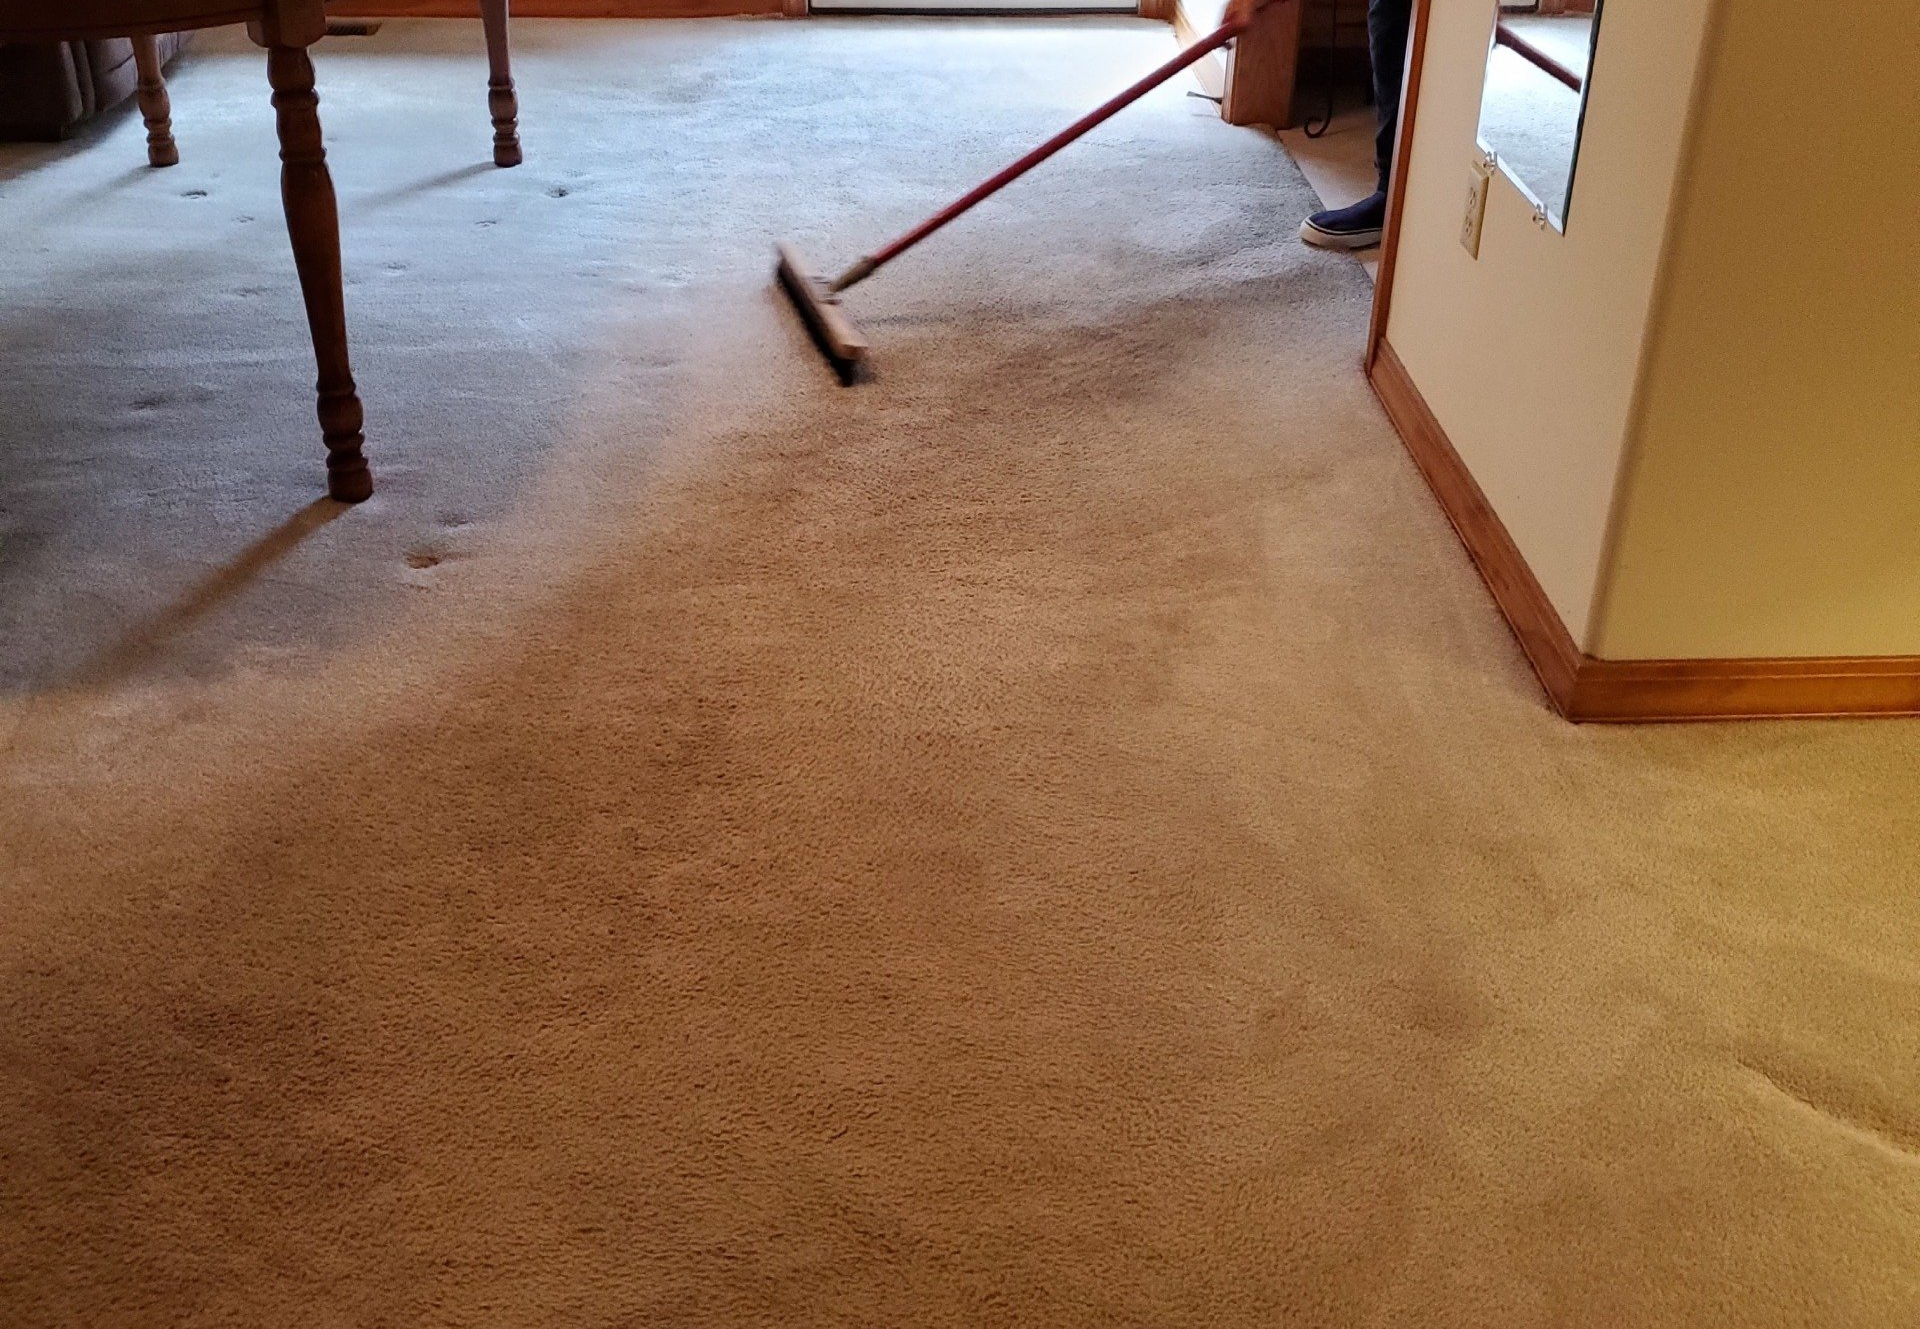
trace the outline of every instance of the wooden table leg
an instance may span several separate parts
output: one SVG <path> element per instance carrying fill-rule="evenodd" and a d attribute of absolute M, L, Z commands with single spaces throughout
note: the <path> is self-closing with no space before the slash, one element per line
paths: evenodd
<path fill-rule="evenodd" d="M 494 157 L 497 167 L 513 167 L 522 163 L 523 154 L 518 132 L 518 104 L 510 64 L 509 12 L 510 0 L 481 0 L 480 4 L 490 67 L 489 105 L 495 132 Z"/>
<path fill-rule="evenodd" d="M 268 47 L 268 65 L 281 148 L 283 201 L 295 261 L 303 292 L 318 365 L 318 414 L 327 447 L 329 494 L 344 502 L 362 502 L 374 492 L 371 474 L 363 455 L 363 409 L 350 371 L 337 202 L 325 156 L 312 63 L 305 48 L 274 45 Z"/>
<path fill-rule="evenodd" d="M 137 98 L 148 133 L 148 155 L 150 166 L 157 168 L 177 165 L 181 157 L 172 130 L 170 99 L 164 80 L 156 37 L 149 34 L 132 39 L 138 76 Z"/>

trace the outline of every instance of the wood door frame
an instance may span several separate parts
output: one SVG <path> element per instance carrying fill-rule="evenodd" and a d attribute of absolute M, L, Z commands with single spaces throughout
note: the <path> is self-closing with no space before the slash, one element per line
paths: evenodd
<path fill-rule="evenodd" d="M 1365 368 L 1371 374 L 1384 343 L 1390 313 L 1411 154 L 1423 76 L 1432 0 L 1415 0 L 1395 143 L 1395 158 L 1390 176 L 1387 214 L 1364 357 Z"/>

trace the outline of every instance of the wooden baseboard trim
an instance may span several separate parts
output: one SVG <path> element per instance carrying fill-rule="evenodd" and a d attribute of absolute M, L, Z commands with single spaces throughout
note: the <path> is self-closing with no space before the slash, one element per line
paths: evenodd
<path fill-rule="evenodd" d="M 1890 717 L 1920 715 L 1920 656 L 1610 661 L 1585 659 L 1569 718 L 1595 722 L 1644 722 L 1722 719 Z"/>
<path fill-rule="evenodd" d="M 1374 390 L 1508 623 L 1553 705 L 1567 719 L 1582 722 L 1665 722 L 1765 718 L 1920 715 L 1920 656 L 1611 661 L 1587 656 L 1578 647 L 1505 528 L 1390 345 L 1382 339 L 1367 371 Z"/>
<path fill-rule="evenodd" d="M 1566 701 L 1573 696 L 1583 656 L 1514 542 L 1388 342 L 1380 342 L 1368 375 L 1379 399 L 1510 626 L 1550 698 L 1566 714 Z"/>

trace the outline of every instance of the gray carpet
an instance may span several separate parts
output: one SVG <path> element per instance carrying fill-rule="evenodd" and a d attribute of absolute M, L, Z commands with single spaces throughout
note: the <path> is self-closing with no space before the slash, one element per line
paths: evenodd
<path fill-rule="evenodd" d="M 231 43 L 201 49 L 175 78 L 183 167 L 149 175 L 127 116 L 81 147 L 0 156 L 0 634 L 0 1321 L 9 1326 L 378 1325 L 1907 1326 L 1920 1316 L 1920 736 L 1902 722 L 1582 731 L 1555 720 L 1356 369 L 1370 290 L 1357 266 L 1292 239 L 1310 194 L 1277 149 L 1169 90 L 855 297 L 879 349 L 875 383 L 839 389 L 768 288 L 774 237 L 844 261 L 1166 54 L 1165 31 L 1141 23 L 521 24 L 527 167 L 490 169 L 478 27 L 404 24 L 320 50 L 378 497 L 351 512 L 325 505 L 258 57 Z"/>

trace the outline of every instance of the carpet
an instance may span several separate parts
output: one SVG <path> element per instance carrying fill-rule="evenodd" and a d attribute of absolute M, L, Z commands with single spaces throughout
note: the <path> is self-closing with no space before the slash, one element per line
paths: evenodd
<path fill-rule="evenodd" d="M 11 1326 L 399 1325 L 1897 1326 L 1920 1318 L 1920 736 L 1900 722 L 1582 730 L 1555 719 L 1357 370 L 1370 289 L 1358 266 L 1293 239 L 1310 194 L 1277 147 L 1168 89 L 856 295 L 878 356 L 873 384 L 841 390 L 770 289 L 771 242 L 791 235 L 823 263 L 848 260 L 1166 54 L 1164 27 L 1058 20 L 520 24 L 526 167 L 490 169 L 478 26 L 399 23 L 316 55 L 347 234 L 350 310 L 379 495 L 352 511 L 314 502 L 323 482 L 258 56 L 230 37 L 199 48 L 173 83 L 183 166 L 146 173 L 137 119 L 119 116 L 79 148 L 10 150 L 0 171 L 0 635 L 0 1320 Z"/>
<path fill-rule="evenodd" d="M 1477 137 L 1478 143 L 1494 153 L 1502 166 L 1564 230 L 1570 214 L 1584 103 L 1582 94 L 1572 91 L 1506 47 L 1494 47 L 1488 57 Z"/>

